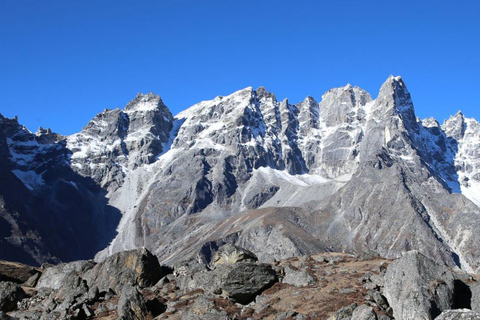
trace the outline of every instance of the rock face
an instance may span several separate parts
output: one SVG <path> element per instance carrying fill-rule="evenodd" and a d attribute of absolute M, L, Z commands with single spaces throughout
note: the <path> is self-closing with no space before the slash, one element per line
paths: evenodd
<path fill-rule="evenodd" d="M 0 115 L 0 173 L 1 177 L 0 190 L 0 218 L 2 222 L 1 234 L 0 257 L 4 259 L 38 265 L 45 262 L 57 263 L 61 260 L 69 260 L 90 258 L 113 238 L 120 218 L 119 210 L 108 205 L 105 196 L 106 192 L 100 188 L 88 177 L 79 175 L 70 167 L 68 150 L 64 138 L 47 130 L 41 130 L 33 135 L 15 119 L 6 119 Z"/>
<path fill-rule="evenodd" d="M 438 264 L 417 252 L 412 251 L 390 264 L 385 275 L 385 284 L 384 293 L 389 303 L 393 310 L 393 314 L 396 319 L 435 319 L 441 312 L 452 308 L 453 302 L 454 276 L 447 268 Z"/>
<path fill-rule="evenodd" d="M 144 164 L 149 164 L 156 161 L 156 157 L 162 153 L 165 145 L 169 140 L 173 122 L 173 116 L 158 95 L 151 93 L 146 95 L 140 94 L 123 109 L 106 110 L 91 120 L 81 132 L 67 138 L 67 148 L 72 152 L 70 166 L 82 176 L 89 176 L 101 187 L 110 191 L 118 189 L 123 183 L 126 172 L 134 169 Z"/>

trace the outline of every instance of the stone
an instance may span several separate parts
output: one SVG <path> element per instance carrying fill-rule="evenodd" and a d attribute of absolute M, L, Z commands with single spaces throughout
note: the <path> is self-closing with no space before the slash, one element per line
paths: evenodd
<path fill-rule="evenodd" d="M 89 260 L 81 260 L 68 263 L 64 263 L 46 268 L 43 272 L 36 286 L 38 289 L 47 288 L 55 289 L 56 290 L 61 288 L 66 280 L 66 278 L 70 277 L 73 275 L 77 275 L 77 276 L 94 267 L 95 263 Z"/>
<path fill-rule="evenodd" d="M 26 295 L 22 288 L 17 284 L 10 282 L 0 282 L 0 311 L 6 312 L 11 311 L 17 308 L 17 303 L 27 296 Z"/>
<path fill-rule="evenodd" d="M 41 276 L 41 274 L 40 272 L 36 272 L 29 278 L 24 282 L 24 285 L 30 287 L 35 287 L 37 284 Z"/>
<path fill-rule="evenodd" d="M 270 266 L 265 264 L 258 264 L 247 262 L 242 262 L 234 265 L 232 269 L 228 274 L 222 286 L 223 291 L 232 299 L 242 304 L 247 304 L 254 300 L 256 296 L 264 290 L 272 286 L 276 282 L 278 281 L 276 274 Z"/>
<path fill-rule="evenodd" d="M 83 274 L 83 278 L 90 284 L 97 286 L 100 291 L 107 291 L 110 289 L 119 294 L 126 283 L 134 286 L 138 286 L 142 288 L 154 285 L 163 277 L 172 271 L 172 269 L 164 266 L 160 266 L 157 257 L 144 248 L 142 249 L 121 252 L 111 256 L 99 263 L 94 267 Z"/>
<path fill-rule="evenodd" d="M 387 310 L 389 306 L 389 305 L 386 298 L 377 290 L 369 290 L 368 295 L 375 303 L 378 306 L 382 309 Z"/>
<path fill-rule="evenodd" d="M 284 270 L 285 276 L 283 277 L 282 282 L 288 284 L 301 287 L 302 286 L 306 286 L 311 285 L 316 283 L 313 277 L 304 269 L 299 269 L 295 268 L 290 265 L 285 265 Z"/>
<path fill-rule="evenodd" d="M 352 314 L 351 319 L 354 320 L 377 320 L 377 317 L 372 307 L 365 305 L 361 305 L 357 307 L 356 307 Z"/>
<path fill-rule="evenodd" d="M 355 303 L 352 304 L 341 308 L 332 315 L 328 320 L 352 320 L 352 315 L 354 311 L 357 307 L 357 304 Z"/>
<path fill-rule="evenodd" d="M 142 320 L 146 318 L 148 312 L 142 295 L 138 291 L 135 287 L 130 284 L 125 284 L 122 289 L 118 303 L 117 312 L 119 319 L 124 320 Z"/>
<path fill-rule="evenodd" d="M 409 320 L 426 319 L 433 319 L 443 311 L 450 309 L 453 303 L 454 278 L 452 272 L 444 266 L 438 264 L 416 251 L 411 251 L 395 261 L 388 266 L 385 276 L 385 281 L 384 294 L 393 310 L 393 316 L 397 319 Z"/>
<path fill-rule="evenodd" d="M 197 289 L 202 289 L 205 293 L 213 295 L 214 294 L 219 294 L 222 292 L 222 288 L 223 284 L 229 273 L 232 269 L 231 266 L 225 265 L 219 265 L 213 270 L 206 270 L 187 275 L 179 278 L 178 282 L 180 289 L 184 292 L 186 292 Z"/>

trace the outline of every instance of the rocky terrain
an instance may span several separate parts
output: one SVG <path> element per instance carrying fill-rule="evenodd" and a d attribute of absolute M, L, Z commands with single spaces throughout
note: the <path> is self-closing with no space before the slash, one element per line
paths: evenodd
<path fill-rule="evenodd" d="M 2 278 L 8 314 L 15 318 L 163 318 L 290 318 L 417 319 L 475 318 L 476 276 L 480 271 L 480 123 L 458 112 L 441 124 L 436 119 L 417 119 L 412 99 L 401 77 L 389 76 L 374 99 L 365 90 L 349 85 L 327 91 L 318 103 L 312 96 L 294 105 L 286 99 L 280 101 L 264 88 L 246 88 L 230 95 L 201 102 L 173 116 L 158 95 L 141 93 L 122 109 L 105 109 L 77 133 L 66 137 L 42 128 L 33 134 L 15 119 L 0 118 L 0 258 L 33 266 L 9 265 L 17 271 Z M 226 247 L 242 256 L 236 259 L 217 257 Z M 358 280 L 370 273 L 373 279 Z M 462 296 L 471 291 L 471 298 Z"/>
<path fill-rule="evenodd" d="M 186 264 L 177 265 L 173 268 L 160 265 L 156 257 L 144 249 L 118 253 L 98 264 L 90 260 L 79 261 L 56 265 L 47 265 L 37 268 L 17 264 L 1 263 L 0 305 L 1 319 L 338 319 L 366 320 L 409 319 L 480 319 L 480 286 L 477 275 L 473 275 L 438 264 L 416 251 L 411 251 L 394 261 L 381 258 L 372 252 L 358 256 L 342 253 L 324 253 L 261 264 L 252 252 L 228 244 L 218 248 L 207 265 L 194 260 Z"/>

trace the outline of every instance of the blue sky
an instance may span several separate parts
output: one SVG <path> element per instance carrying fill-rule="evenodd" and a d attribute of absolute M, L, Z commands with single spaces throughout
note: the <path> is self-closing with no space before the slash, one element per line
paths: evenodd
<path fill-rule="evenodd" d="M 17 114 L 21 122 L 34 132 L 41 125 L 63 134 L 78 132 L 96 114 L 107 108 L 123 107 L 139 92 L 156 92 L 175 114 L 199 101 L 227 94 L 248 86 L 264 86 L 281 99 L 288 97 L 291 102 L 299 102 L 309 94 L 319 100 L 326 90 L 349 83 L 360 86 L 376 97 L 380 86 L 390 74 L 402 76 L 411 92 L 418 117 L 435 116 L 440 122 L 461 108 L 466 116 L 480 120 L 480 62 L 480 1 L 357 1 L 277 1 L 261 0 L 181 1 L 152 1 L 94 0 L 76 1 L 0 0 L 0 113 L 11 118 Z"/>

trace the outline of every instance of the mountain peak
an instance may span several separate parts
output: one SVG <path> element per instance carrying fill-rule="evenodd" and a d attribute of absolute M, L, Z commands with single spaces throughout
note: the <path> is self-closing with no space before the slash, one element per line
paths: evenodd
<path fill-rule="evenodd" d="M 157 109 L 160 107 L 165 107 L 165 106 L 159 95 L 155 95 L 153 92 L 147 93 L 149 94 L 138 93 L 136 97 L 127 104 L 123 111 L 129 113 L 127 112 L 142 111 L 149 111 Z"/>
<path fill-rule="evenodd" d="M 400 76 L 395 76 L 391 75 L 382 85 L 376 100 L 377 105 L 381 106 L 382 109 L 386 112 L 390 110 L 398 114 L 401 114 L 404 119 L 413 123 L 417 121 L 416 120 L 413 103 L 411 99 L 411 96 L 403 80 Z"/>
<path fill-rule="evenodd" d="M 465 122 L 465 118 L 462 112 L 459 110 L 454 116 L 450 116 L 449 119 L 445 120 L 444 125 L 443 123 L 442 128 L 445 132 L 447 136 L 455 138 L 456 140 L 460 140 L 464 135 L 466 127 Z"/>
<path fill-rule="evenodd" d="M 257 99 L 268 98 L 272 98 L 275 102 L 276 100 L 275 94 L 272 93 L 266 90 L 266 88 L 262 86 L 261 86 L 255 90 L 256 96 L 257 94 Z"/>

